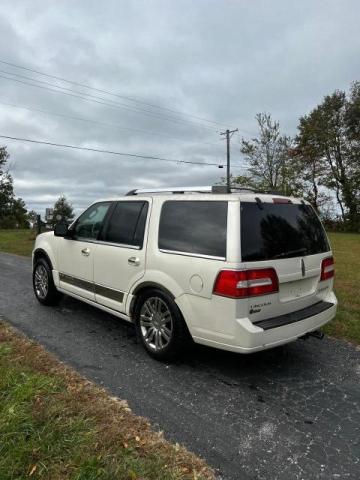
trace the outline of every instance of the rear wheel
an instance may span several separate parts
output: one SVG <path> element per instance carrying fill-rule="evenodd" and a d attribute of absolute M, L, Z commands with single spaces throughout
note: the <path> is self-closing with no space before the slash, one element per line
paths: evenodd
<path fill-rule="evenodd" d="M 149 355 L 158 360 L 173 360 L 181 354 L 189 343 L 190 335 L 180 312 L 177 306 L 171 297 L 166 293 L 157 289 L 151 289 L 140 295 L 135 308 L 135 316 L 137 333 L 142 343 Z"/>
<path fill-rule="evenodd" d="M 45 258 L 39 258 L 35 263 L 33 271 L 33 286 L 34 292 L 36 297 L 39 302 L 45 305 L 53 305 L 57 304 L 62 294 L 56 289 L 53 280 L 51 267 Z"/>

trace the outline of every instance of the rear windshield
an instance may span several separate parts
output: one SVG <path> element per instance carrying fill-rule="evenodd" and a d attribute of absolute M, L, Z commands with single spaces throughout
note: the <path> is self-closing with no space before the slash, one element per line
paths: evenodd
<path fill-rule="evenodd" d="M 330 249 L 325 232 L 320 221 L 311 206 L 302 204 L 284 204 L 241 202 L 241 248 L 243 261 L 257 261 L 286 258 L 316 254 L 329 251 Z"/>

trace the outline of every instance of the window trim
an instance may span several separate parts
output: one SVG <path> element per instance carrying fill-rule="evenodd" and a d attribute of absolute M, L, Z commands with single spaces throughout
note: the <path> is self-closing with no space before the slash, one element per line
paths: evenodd
<path fill-rule="evenodd" d="M 108 242 L 104 240 L 97 240 L 95 243 L 102 245 L 106 245 L 115 247 L 132 249 L 135 250 L 142 250 L 142 248 L 138 246 L 125 244 L 120 243 Z"/>
<path fill-rule="evenodd" d="M 228 254 L 228 239 L 229 217 L 229 200 L 209 199 L 192 199 L 170 200 L 172 199 L 166 200 L 161 204 L 157 233 L 157 248 L 159 252 L 167 254 L 172 254 L 176 255 L 193 257 L 198 258 L 202 258 L 210 260 L 222 261 L 226 261 Z M 159 244 L 160 238 L 160 226 L 163 209 L 164 205 L 171 202 L 171 203 L 200 202 L 219 202 L 227 204 L 226 227 L 225 252 L 225 256 L 208 255 L 199 253 L 185 252 L 177 250 L 165 249 L 160 248 Z"/>
<path fill-rule="evenodd" d="M 161 249 L 157 249 L 162 253 L 169 254 L 173 254 L 177 255 L 201 258 L 212 260 L 222 261 L 226 261 L 226 257 L 212 256 L 213 255 L 200 254 L 173 250 Z"/>

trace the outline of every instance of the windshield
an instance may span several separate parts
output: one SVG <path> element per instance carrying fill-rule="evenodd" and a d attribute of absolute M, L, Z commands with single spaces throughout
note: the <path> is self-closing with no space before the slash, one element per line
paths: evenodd
<path fill-rule="evenodd" d="M 241 202 L 241 239 L 242 261 L 257 261 L 286 258 L 316 254 L 329 251 L 330 249 L 325 232 L 321 223 L 311 206 L 303 204 L 286 204 Z"/>

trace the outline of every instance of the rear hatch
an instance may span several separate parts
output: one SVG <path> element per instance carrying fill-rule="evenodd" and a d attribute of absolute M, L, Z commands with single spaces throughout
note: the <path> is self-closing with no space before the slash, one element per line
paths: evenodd
<path fill-rule="evenodd" d="M 287 314 L 296 311 L 301 310 L 324 300 L 327 294 L 332 288 L 332 274 L 321 277 L 322 268 L 326 270 L 327 260 L 323 261 L 331 256 L 330 246 L 324 229 L 318 217 L 312 207 L 301 200 L 264 196 L 257 197 L 252 201 L 241 201 L 241 255 L 243 266 L 246 270 L 268 269 L 271 274 L 271 269 L 275 270 L 278 281 L 278 291 L 267 294 L 263 294 L 247 297 L 247 306 L 242 305 L 241 310 L 244 315 L 244 307 L 248 309 L 247 316 L 255 323 L 261 320 Z"/>

